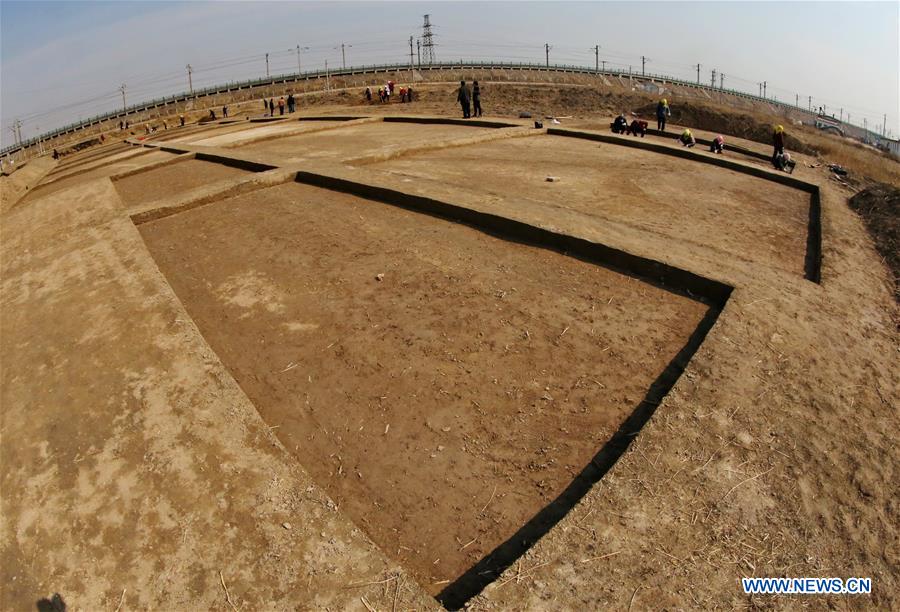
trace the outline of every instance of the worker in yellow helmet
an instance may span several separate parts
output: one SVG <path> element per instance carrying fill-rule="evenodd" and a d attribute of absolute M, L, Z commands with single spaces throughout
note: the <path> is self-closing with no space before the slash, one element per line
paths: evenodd
<path fill-rule="evenodd" d="M 690 129 L 685 129 L 679 138 L 679 140 L 683 146 L 690 148 L 695 147 L 696 141 Z"/>
<path fill-rule="evenodd" d="M 772 159 L 773 166 L 779 169 L 783 167 L 782 159 L 784 155 L 784 129 L 782 125 L 776 125 L 773 134 L 773 143 L 774 149 Z"/>
<path fill-rule="evenodd" d="M 660 100 L 657 106 L 656 112 L 658 125 L 657 129 L 660 131 L 665 131 L 666 121 L 667 117 L 669 117 L 671 113 L 666 99 L 665 98 Z"/>

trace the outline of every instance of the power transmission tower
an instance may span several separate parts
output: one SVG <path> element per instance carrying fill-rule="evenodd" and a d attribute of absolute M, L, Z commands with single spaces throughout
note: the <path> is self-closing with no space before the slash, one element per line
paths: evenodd
<path fill-rule="evenodd" d="M 545 50 L 546 66 L 549 67 L 549 51 L 551 47 L 548 43 L 545 43 Z"/>
<path fill-rule="evenodd" d="M 720 76 L 720 89 L 723 89 L 724 87 L 724 73 L 720 73 L 719 78 Z"/>
<path fill-rule="evenodd" d="M 808 99 L 808 104 L 809 104 L 808 108 L 808 112 L 812 112 L 811 100 L 811 96 L 809 96 Z"/>
<path fill-rule="evenodd" d="M 595 71 L 599 71 L 599 45 L 595 45 L 594 49 L 595 53 Z"/>
<path fill-rule="evenodd" d="M 432 25 L 430 22 L 430 15 L 426 14 L 424 17 L 422 41 L 422 46 L 424 49 L 424 59 L 427 64 L 433 64 L 435 61 L 435 57 L 434 48 L 435 44 L 433 38 Z"/>
<path fill-rule="evenodd" d="M 882 133 L 883 137 L 886 137 L 886 124 L 887 116 L 885 112 L 882 128 Z"/>
<path fill-rule="evenodd" d="M 799 94 L 795 94 L 795 106 L 799 108 Z"/>
<path fill-rule="evenodd" d="M 421 40 L 417 38 L 416 42 L 417 48 L 417 64 L 419 69 L 421 69 Z"/>
<path fill-rule="evenodd" d="M 641 56 L 642 64 L 642 76 L 646 75 L 645 74 L 645 65 L 648 60 L 650 59 L 644 56 Z M 629 68 L 629 72 L 631 72 L 630 66 Z"/>
<path fill-rule="evenodd" d="M 699 62 L 696 66 L 697 70 L 697 84 L 700 85 L 700 73 L 701 65 Z"/>
<path fill-rule="evenodd" d="M 715 89 L 716 77 L 716 70 L 712 68 L 711 75 L 711 87 Z"/>
<path fill-rule="evenodd" d="M 126 102 L 126 83 L 122 83 L 119 89 L 122 95 L 123 103 L 123 111 L 125 111 L 127 107 Z"/>
<path fill-rule="evenodd" d="M 193 95 L 192 78 L 192 66 L 189 64 L 187 64 L 186 68 L 188 76 L 189 84 L 189 90 L 191 95 Z"/>
<path fill-rule="evenodd" d="M 269 60 L 269 52 L 265 53 L 266 71 L 266 75 L 268 79 L 270 77 Z"/>
<path fill-rule="evenodd" d="M 762 83 L 763 89 L 763 96 L 764 100 L 767 96 L 766 95 L 767 81 L 763 81 L 763 85 Z"/>
<path fill-rule="evenodd" d="M 605 60 L 601 60 L 602 66 L 602 71 L 605 72 L 605 64 L 608 62 Z"/>

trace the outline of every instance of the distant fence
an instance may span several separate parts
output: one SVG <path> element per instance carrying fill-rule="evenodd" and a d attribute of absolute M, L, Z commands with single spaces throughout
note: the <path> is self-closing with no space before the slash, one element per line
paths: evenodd
<path fill-rule="evenodd" d="M 761 102 L 791 110 L 809 112 L 806 108 L 731 89 L 726 89 L 675 78 L 666 75 L 612 70 L 597 70 L 583 66 L 569 65 L 496 62 L 464 62 L 460 61 L 417 65 L 402 63 L 357 66 L 338 70 L 319 70 L 287 74 L 239 82 L 231 82 L 189 92 L 184 92 L 129 106 L 118 111 L 113 111 L 61 127 L 23 142 L 0 149 L 0 155 L 6 155 L 27 149 L 63 135 L 74 133 L 111 120 L 124 119 L 130 116 L 173 104 L 187 102 L 211 96 L 260 87 L 314 80 L 413 70 L 423 71 L 478 70 L 502 70 L 563 73 L 586 75 L 636 78 L 702 90 L 723 93 L 749 100 Z"/>

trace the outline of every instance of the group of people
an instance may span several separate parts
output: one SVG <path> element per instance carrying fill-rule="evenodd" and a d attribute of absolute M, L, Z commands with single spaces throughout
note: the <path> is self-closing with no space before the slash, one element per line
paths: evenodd
<path fill-rule="evenodd" d="M 291 92 L 287 97 L 281 96 L 277 101 L 272 98 L 267 100 L 263 99 L 264 110 L 265 116 L 275 117 L 275 108 L 279 109 L 279 115 L 284 115 L 286 107 L 289 113 L 294 113 L 296 109 L 296 99 Z M 227 118 L 227 107 L 223 109 L 223 115 Z"/>
<path fill-rule="evenodd" d="M 635 117 L 630 124 L 629 124 L 624 112 L 617 116 L 612 125 L 612 131 L 615 133 L 619 133 L 627 135 L 637 136 L 638 134 L 643 138 L 645 135 L 648 128 L 648 122 L 639 119 Z"/>
<path fill-rule="evenodd" d="M 479 84 L 477 80 L 473 80 L 473 86 L 471 92 L 469 90 L 465 80 L 461 80 L 457 96 L 457 100 L 461 107 L 464 118 L 471 118 L 474 112 L 474 117 L 481 117 L 483 113 L 481 105 L 481 92 Z"/>
<path fill-rule="evenodd" d="M 773 132 L 773 151 L 771 162 L 776 169 L 791 173 L 796 163 L 785 149 L 784 126 L 776 125 Z M 624 111 L 616 117 L 611 125 L 612 132 L 617 134 L 630 135 L 643 137 L 648 129 L 647 122 L 639 119 L 632 112 L 633 120 L 629 123 Z M 664 98 L 659 100 L 656 108 L 657 130 L 664 133 L 667 120 L 672 114 L 667 100 Z M 680 144 L 688 149 L 696 146 L 697 141 L 690 128 L 685 128 L 677 138 Z M 719 133 L 709 142 L 709 149 L 711 153 L 722 154 L 725 149 L 725 137 Z M 460 96 L 462 97 L 462 86 Z"/>
<path fill-rule="evenodd" d="M 388 81 L 385 85 L 378 88 L 377 94 L 381 103 L 389 103 L 396 90 L 399 95 L 401 103 L 411 103 L 413 100 L 413 90 L 411 86 L 401 86 L 398 89 L 393 81 Z M 371 87 L 366 87 L 364 94 L 366 101 L 371 103 L 373 99 L 373 93 Z"/>

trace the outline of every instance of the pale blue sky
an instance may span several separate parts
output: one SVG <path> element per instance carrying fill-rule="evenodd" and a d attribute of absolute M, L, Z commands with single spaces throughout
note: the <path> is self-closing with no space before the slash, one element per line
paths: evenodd
<path fill-rule="evenodd" d="M 422 15 L 430 12 L 437 36 L 437 58 L 474 58 L 543 61 L 543 43 L 551 43 L 550 61 L 594 65 L 592 45 L 601 44 L 601 57 L 614 67 L 640 66 L 640 55 L 651 57 L 646 70 L 696 79 L 695 63 L 701 63 L 701 81 L 709 82 L 712 67 L 725 74 L 725 85 L 757 93 L 757 81 L 768 80 L 768 93 L 789 102 L 812 94 L 814 106 L 843 107 L 855 124 L 865 116 L 872 127 L 888 113 L 888 130 L 899 133 L 900 4 L 851 2 L 579 2 L 480 3 L 476 2 L 273 2 L 20 2 L 0 1 L 0 115 L 4 145 L 12 141 L 9 126 L 15 118 L 23 119 L 25 136 L 121 106 L 120 83 L 126 83 L 129 103 L 188 89 L 185 65 L 191 62 L 195 87 L 265 75 L 264 53 L 269 52 L 272 74 L 297 71 L 296 44 L 311 47 L 300 56 L 304 69 L 341 65 L 340 42 L 347 43 L 348 64 L 408 61 L 408 38 L 421 32 Z"/>

